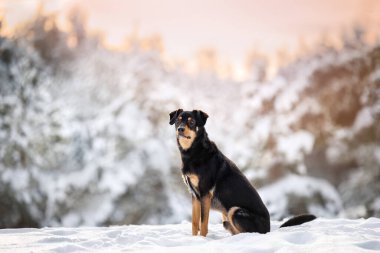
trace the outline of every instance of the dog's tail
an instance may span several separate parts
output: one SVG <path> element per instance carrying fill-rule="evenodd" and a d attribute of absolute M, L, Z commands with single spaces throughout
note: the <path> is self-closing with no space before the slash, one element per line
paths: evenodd
<path fill-rule="evenodd" d="M 311 214 L 305 214 L 297 216 L 290 218 L 290 219 L 280 226 L 280 228 L 285 227 L 293 226 L 302 224 L 313 220 L 316 219 L 316 216 Z"/>

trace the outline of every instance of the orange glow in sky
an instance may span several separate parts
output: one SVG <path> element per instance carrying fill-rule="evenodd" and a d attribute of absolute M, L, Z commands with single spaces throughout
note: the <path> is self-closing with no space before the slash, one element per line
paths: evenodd
<path fill-rule="evenodd" d="M 43 1 L 46 10 L 56 12 L 62 16 L 66 15 L 69 9 L 76 4 L 86 12 L 89 29 L 102 31 L 108 44 L 115 46 L 123 44 L 126 36 L 137 30 L 140 36 L 158 34 L 162 37 L 166 55 L 179 58 L 188 58 L 194 56 L 198 49 L 206 47 L 216 49 L 222 59 L 232 62 L 243 62 L 248 51 L 253 49 L 269 54 L 274 54 L 280 49 L 296 50 L 300 42 L 311 44 L 323 34 L 338 36 L 345 29 L 349 29 L 353 24 L 358 23 L 365 25 L 369 32 L 368 40 L 375 41 L 375 35 L 380 34 L 380 0 L 228 0 L 224 1 L 214 0 L 118 0 L 48 0 Z M 0 14 L 5 16 L 6 24 L 11 27 L 32 16 L 41 1 L 27 0 L 0 0 Z"/>

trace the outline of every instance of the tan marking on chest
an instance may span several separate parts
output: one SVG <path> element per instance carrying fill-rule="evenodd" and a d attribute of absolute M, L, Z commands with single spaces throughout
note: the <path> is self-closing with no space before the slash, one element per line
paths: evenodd
<path fill-rule="evenodd" d="M 193 174 L 188 174 L 190 175 L 187 175 L 191 183 L 194 187 L 198 188 L 199 181 L 199 177 L 197 175 Z"/>

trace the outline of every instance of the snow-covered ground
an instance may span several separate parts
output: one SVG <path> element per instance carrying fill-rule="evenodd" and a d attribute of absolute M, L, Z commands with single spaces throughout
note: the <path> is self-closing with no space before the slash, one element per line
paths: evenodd
<path fill-rule="evenodd" d="M 232 236 L 224 230 L 221 224 L 210 224 L 207 238 L 191 236 L 191 226 L 189 222 L 173 225 L 136 225 L 107 227 L 51 228 L 33 229 L 29 228 L 21 229 L 0 229 L 0 252 L 4 253 L 31 252 L 182 252 L 253 252 L 257 253 L 282 252 L 342 252 L 346 253 L 357 252 L 380 252 L 380 219 L 375 218 L 351 220 L 347 219 L 320 219 L 298 226 L 278 229 L 280 222 L 272 222 L 272 232 L 265 234 L 245 233 Z"/>

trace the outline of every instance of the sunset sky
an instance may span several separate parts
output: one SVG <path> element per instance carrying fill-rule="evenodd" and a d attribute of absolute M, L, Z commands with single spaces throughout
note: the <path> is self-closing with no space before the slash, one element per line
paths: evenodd
<path fill-rule="evenodd" d="M 365 24 L 370 32 L 370 38 L 373 42 L 376 34 L 380 34 L 380 0 L 374 0 L 229 0 L 225 1 L 219 0 L 156 0 L 83 0 L 79 1 L 71 0 L 44 0 L 45 9 L 64 16 L 72 6 L 79 5 L 86 13 L 89 27 L 94 31 L 101 30 L 106 36 L 107 43 L 114 46 L 120 45 L 124 40 L 126 35 L 137 29 L 140 35 L 160 34 L 164 41 L 165 53 L 171 56 L 186 58 L 194 54 L 199 48 L 212 47 L 216 49 L 222 58 L 232 61 L 243 61 L 246 53 L 252 49 L 257 49 L 271 55 L 280 48 L 295 49 L 301 40 L 308 44 L 312 43 L 323 34 L 337 35 L 345 28 L 349 28 L 355 23 Z M 5 17 L 7 27 L 13 27 L 17 24 L 31 17 L 41 1 L 33 0 L 0 0 L 0 14 Z"/>

